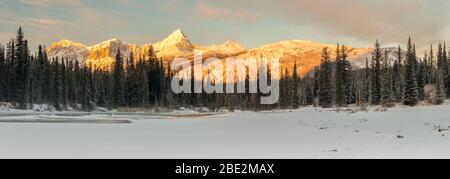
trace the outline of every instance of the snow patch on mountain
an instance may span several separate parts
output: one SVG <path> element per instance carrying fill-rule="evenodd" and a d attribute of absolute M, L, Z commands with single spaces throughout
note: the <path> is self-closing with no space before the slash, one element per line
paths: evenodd
<path fill-rule="evenodd" d="M 153 44 L 153 49 L 157 52 L 158 56 L 186 56 L 191 55 L 194 49 L 194 47 L 190 41 L 180 29 L 178 29 L 167 37 L 167 38 L 160 42 Z"/>
<path fill-rule="evenodd" d="M 89 53 L 89 52 L 88 48 L 84 45 L 80 43 L 64 39 L 57 42 L 52 43 L 48 48 L 46 48 L 47 55 L 48 55 L 50 59 L 55 57 L 62 58 L 67 58 L 76 60 L 81 64 L 83 64 L 85 59 Z"/>
<path fill-rule="evenodd" d="M 239 44 L 239 43 L 228 40 L 224 42 L 224 43 L 216 45 L 204 46 L 195 46 L 195 50 L 201 51 L 205 54 L 210 55 L 234 55 L 245 51 L 246 49 L 243 45 Z"/>
<path fill-rule="evenodd" d="M 88 48 L 90 53 L 89 54 L 86 61 L 86 64 L 94 68 L 108 68 L 113 67 L 110 65 L 114 64 L 115 58 L 117 54 L 118 49 L 120 49 L 121 54 L 125 62 L 128 58 L 132 51 L 134 51 L 135 47 L 134 45 L 123 42 L 117 38 L 113 38 L 115 39 L 108 40 L 96 45 L 92 46 Z"/>

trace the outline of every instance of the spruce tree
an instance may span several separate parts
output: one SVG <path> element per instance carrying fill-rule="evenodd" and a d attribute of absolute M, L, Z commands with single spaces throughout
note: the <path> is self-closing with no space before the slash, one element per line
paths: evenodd
<path fill-rule="evenodd" d="M 51 66 L 50 61 L 47 56 L 45 52 L 44 52 L 41 61 L 43 77 L 42 90 L 45 91 L 41 94 L 43 94 L 43 101 L 44 103 L 48 103 L 50 102 L 51 94 L 47 92 L 50 91 L 51 91 Z"/>
<path fill-rule="evenodd" d="M 293 68 L 293 72 L 291 84 L 291 107 L 294 109 L 298 108 L 300 105 L 299 97 L 298 86 L 298 75 L 297 68 L 297 64 L 296 61 Z M 270 79 L 270 77 L 267 78 Z"/>
<path fill-rule="evenodd" d="M 375 44 L 375 48 L 373 53 L 372 56 L 372 74 L 371 93 L 371 104 L 374 105 L 379 105 L 381 101 L 381 66 L 382 54 L 382 50 L 378 41 L 378 39 Z"/>
<path fill-rule="evenodd" d="M 38 87 L 39 87 L 38 80 L 37 76 L 33 74 L 38 74 L 37 70 L 37 63 L 38 63 L 34 56 L 30 55 L 29 58 L 29 65 L 28 63 L 29 68 L 29 72 L 28 77 L 29 75 L 28 84 L 28 95 L 27 100 L 30 105 L 37 103 L 39 103 L 39 101 L 37 101 L 36 97 L 40 95 L 40 91 Z"/>
<path fill-rule="evenodd" d="M 93 66 L 89 66 L 88 69 L 88 82 L 89 96 L 89 101 L 93 107 L 94 107 L 97 102 L 97 89 L 95 83 L 96 85 L 96 79 L 94 79 L 94 68 Z"/>
<path fill-rule="evenodd" d="M 434 83 L 435 79 L 434 81 L 435 76 L 434 78 L 435 66 L 435 61 L 434 56 L 433 45 L 430 46 L 430 51 L 428 60 L 429 62 L 428 61 L 429 76 L 428 83 Z"/>
<path fill-rule="evenodd" d="M 84 69 L 81 69 L 79 62 L 75 60 L 74 69 L 75 84 L 76 86 L 74 90 L 75 92 L 74 97 L 75 95 L 75 99 L 74 103 L 79 104 L 81 104 L 83 100 L 82 95 L 84 94 L 83 89 L 83 82 L 85 77 Z"/>
<path fill-rule="evenodd" d="M 38 90 L 39 90 L 38 96 L 36 97 L 37 99 L 40 103 L 44 103 L 44 92 L 45 94 L 44 87 L 45 83 L 44 79 L 45 75 L 45 66 L 44 66 L 46 62 L 44 60 L 44 56 L 43 54 L 45 53 L 43 47 L 40 45 L 39 44 L 37 57 L 36 61 L 36 65 L 35 70 L 36 68 L 36 73 L 33 75 L 36 77 L 37 81 L 36 80 L 37 84 L 36 85 Z"/>
<path fill-rule="evenodd" d="M 160 92 L 159 97 L 160 104 L 163 106 L 167 106 L 167 99 L 168 91 L 170 91 L 170 87 L 166 79 L 166 71 L 164 67 L 164 63 L 163 59 L 160 59 L 159 74 L 159 84 L 160 88 L 159 89 Z M 194 104 L 197 104 L 197 100 L 196 100 Z M 196 98 L 198 97 L 196 93 Z M 193 79 L 195 80 L 194 77 Z M 148 82 L 148 79 L 147 80 Z"/>
<path fill-rule="evenodd" d="M 348 54 L 347 47 L 343 45 L 341 48 L 341 56 L 344 68 L 343 77 L 344 77 L 343 82 L 344 80 L 344 84 L 346 91 L 346 102 L 347 104 L 354 103 L 356 100 L 356 84 L 353 79 L 354 79 L 353 75 L 354 77 L 352 66 L 350 62 L 347 58 L 348 58 Z"/>
<path fill-rule="evenodd" d="M 382 80 L 382 89 L 381 91 L 382 95 L 381 102 L 383 106 L 387 107 L 391 107 L 392 105 L 393 100 L 392 85 L 392 77 L 390 69 L 390 60 L 388 55 L 388 51 L 385 50 L 385 54 L 383 59 L 382 70 L 383 75 Z"/>
<path fill-rule="evenodd" d="M 340 107 L 346 107 L 349 102 L 353 100 L 354 96 L 352 93 L 352 89 L 350 88 L 352 75 L 351 74 L 351 65 L 349 61 L 347 59 L 348 55 L 347 54 L 347 49 L 345 46 L 339 47 L 339 43 L 336 52 L 336 63 L 335 80 L 336 86 L 335 84 L 336 92 L 336 105 Z"/>
<path fill-rule="evenodd" d="M 3 45 L 1 43 L 0 45 L 0 102 L 2 102 L 6 101 L 7 91 L 7 65 L 5 55 L 5 50 Z"/>
<path fill-rule="evenodd" d="M 393 95 L 396 102 L 400 102 L 402 100 L 403 90 L 403 74 L 402 55 L 402 51 L 400 47 L 399 46 L 396 55 L 397 53 L 397 58 L 394 62 L 393 67 L 393 76 L 392 80 L 393 88 Z"/>
<path fill-rule="evenodd" d="M 318 100 L 317 97 L 318 99 L 319 87 L 320 71 L 320 66 L 314 69 L 313 84 L 313 89 L 314 101 L 314 105 L 316 105 L 317 107 L 318 103 L 317 105 Z"/>
<path fill-rule="evenodd" d="M 26 107 L 27 101 L 27 97 L 29 70 L 28 51 L 27 42 L 24 37 L 24 34 L 21 27 L 17 32 L 16 43 L 15 48 L 15 60 L 16 64 L 14 64 L 15 66 L 15 77 L 16 83 L 14 93 L 14 98 L 19 104 L 21 109 L 25 109 L 27 106 Z"/>
<path fill-rule="evenodd" d="M 125 91 L 126 89 L 125 97 L 127 106 L 132 107 L 134 107 L 139 103 L 137 97 L 138 99 L 138 94 L 136 90 L 137 88 L 137 84 L 136 80 L 137 80 L 136 74 L 137 75 L 136 71 L 136 67 L 134 61 L 133 53 L 131 53 L 129 58 L 128 59 L 127 63 L 126 80 L 126 86 Z"/>
<path fill-rule="evenodd" d="M 336 104 L 338 107 L 342 107 L 346 105 L 346 98 L 347 98 L 346 94 L 346 90 L 345 81 L 344 83 L 345 68 L 344 63 L 341 57 L 340 45 L 338 44 L 336 48 L 336 61 L 335 80 L 335 90 L 336 100 Z"/>
<path fill-rule="evenodd" d="M 53 60 L 52 67 L 52 83 L 53 81 L 52 88 L 52 103 L 54 107 L 58 110 L 61 110 L 60 102 L 61 98 L 61 80 L 59 63 L 57 58 Z"/>
<path fill-rule="evenodd" d="M 447 50 L 446 43 L 444 42 L 442 55 L 442 59 L 443 67 L 442 76 L 444 84 L 444 86 L 446 89 L 450 89 L 450 83 L 449 64 L 449 60 L 447 54 Z M 450 90 L 447 90 L 447 92 L 446 96 L 450 96 Z M 449 52 L 450 54 L 450 51 Z"/>
<path fill-rule="evenodd" d="M 424 83 L 423 68 L 422 61 L 417 57 L 415 44 L 413 44 L 413 55 L 415 66 L 416 79 L 417 83 L 418 98 L 419 100 L 423 100 L 424 98 L 424 89 L 425 85 Z"/>
<path fill-rule="evenodd" d="M 282 75 L 281 86 L 282 86 L 281 89 L 280 93 L 284 95 L 281 96 L 280 103 L 281 108 L 285 109 L 289 107 L 290 105 L 290 98 L 289 98 L 292 91 L 291 88 L 291 77 L 290 77 L 288 69 L 287 68 L 284 70 L 284 74 Z M 248 86 L 247 84 L 246 86 Z"/>
<path fill-rule="evenodd" d="M 136 83 L 137 81 L 136 90 L 137 98 L 136 105 L 138 105 L 142 107 L 149 107 L 149 92 L 148 83 L 147 74 L 145 66 L 145 63 L 141 58 L 138 62 L 137 67 L 136 65 L 137 76 Z"/>
<path fill-rule="evenodd" d="M 7 100 L 5 100 L 9 102 L 13 102 L 16 100 L 15 95 L 16 94 L 15 91 L 17 85 L 16 76 L 16 66 L 15 47 L 15 42 L 16 41 L 12 40 L 8 43 L 7 48 L 6 56 L 7 64 L 7 92 L 6 97 L 7 95 Z"/>
<path fill-rule="evenodd" d="M 369 63 L 369 59 L 367 58 L 365 58 L 365 67 L 363 77 L 363 83 L 362 81 L 363 88 L 362 92 L 363 102 L 364 103 L 368 104 L 370 101 L 371 92 L 370 94 L 371 89 L 370 87 L 371 81 L 371 69 Z"/>
<path fill-rule="evenodd" d="M 418 89 L 415 69 L 416 71 L 416 65 L 412 42 L 409 38 L 408 44 L 406 58 L 405 73 L 404 78 L 405 76 L 405 88 L 404 92 L 403 103 L 404 105 L 413 106 L 417 105 L 418 101 Z"/>
<path fill-rule="evenodd" d="M 81 97 L 80 101 L 82 106 L 82 110 L 87 111 L 91 111 L 93 107 L 90 102 L 89 95 L 90 97 L 89 82 L 89 73 L 90 73 L 87 67 L 83 67 L 83 69 L 81 72 L 82 75 L 81 76 L 80 82 L 82 85 L 81 87 L 81 91 L 80 95 Z"/>
<path fill-rule="evenodd" d="M 68 103 L 68 83 L 67 79 L 68 74 L 67 73 L 66 60 L 64 59 L 62 59 L 61 66 L 61 102 L 64 108 L 66 108 Z"/>
<path fill-rule="evenodd" d="M 322 61 L 320 69 L 319 82 L 319 90 L 318 94 L 319 102 L 319 106 L 326 108 L 332 107 L 332 81 L 331 66 L 330 59 L 330 55 L 329 51 L 327 47 L 325 47 L 322 52 Z"/>
<path fill-rule="evenodd" d="M 437 74 L 437 79 L 435 87 L 436 87 L 436 96 L 435 103 L 436 105 L 440 105 L 444 103 L 446 98 L 446 94 L 444 84 L 444 83 L 441 72 Z"/>
<path fill-rule="evenodd" d="M 117 51 L 117 53 L 115 59 L 114 67 L 113 72 L 113 106 L 117 108 L 118 107 L 120 107 L 124 105 L 124 82 L 123 84 L 124 77 L 124 73 L 122 56 L 119 48 Z"/>
<path fill-rule="evenodd" d="M 159 106 L 159 104 L 161 100 L 161 92 L 160 90 L 162 89 L 161 84 L 162 80 L 160 79 L 163 78 L 164 70 L 161 65 L 160 60 L 156 57 L 156 53 L 154 51 L 152 46 L 149 50 L 148 54 L 149 54 L 146 66 L 147 75 L 149 90 L 149 98 L 151 106 L 156 107 L 154 106 Z M 189 94 L 180 94 L 180 97 L 184 100 L 182 101 L 187 102 Z"/>

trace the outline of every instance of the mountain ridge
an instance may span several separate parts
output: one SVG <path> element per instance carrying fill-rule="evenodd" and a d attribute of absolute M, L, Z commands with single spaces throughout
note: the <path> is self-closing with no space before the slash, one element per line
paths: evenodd
<path fill-rule="evenodd" d="M 166 38 L 159 42 L 139 45 L 124 42 L 117 38 L 110 39 L 91 46 L 86 46 L 81 43 L 65 39 L 52 43 L 46 50 L 50 58 L 58 57 L 61 58 L 70 58 L 78 60 L 80 64 L 84 64 L 94 68 L 109 69 L 111 68 L 118 49 L 120 50 L 126 60 L 132 53 L 135 60 L 148 55 L 148 51 L 152 46 L 158 58 L 170 60 L 176 57 L 183 57 L 191 59 L 193 58 L 194 51 L 198 50 L 203 52 L 203 58 L 216 57 L 222 59 L 229 57 L 243 58 L 252 57 L 258 59 L 262 57 L 269 58 L 280 58 L 281 65 L 282 69 L 291 69 L 296 62 L 299 67 L 298 74 L 306 74 L 315 67 L 320 64 L 322 50 L 325 46 L 329 48 L 332 58 L 334 58 L 336 49 L 336 45 L 322 43 L 306 40 L 285 40 L 259 46 L 259 47 L 248 49 L 236 42 L 227 40 L 221 44 L 215 44 L 207 46 L 196 45 L 192 43 L 182 30 L 178 29 L 172 33 Z M 365 66 L 365 59 L 370 58 L 373 48 L 354 48 L 348 45 L 349 60 L 355 68 L 361 68 Z M 395 54 L 392 50 L 388 50 L 391 57 Z"/>

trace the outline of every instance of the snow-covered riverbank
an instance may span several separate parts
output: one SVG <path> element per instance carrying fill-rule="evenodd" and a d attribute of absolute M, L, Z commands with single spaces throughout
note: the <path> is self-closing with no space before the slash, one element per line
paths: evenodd
<path fill-rule="evenodd" d="M 450 104 L 440 106 L 425 106 L 410 108 L 403 107 L 393 108 L 383 112 L 374 109 L 362 112 L 339 112 L 329 109 L 304 108 L 292 111 L 264 112 L 243 112 L 215 115 L 197 115 L 177 113 L 153 115 L 149 113 L 93 114 L 74 115 L 79 113 L 55 114 L 32 113 L 25 115 L 5 115 L 10 113 L 1 112 L 0 121 L 0 158 L 192 158 L 450 158 Z M 34 123 L 33 119 L 46 120 L 103 120 L 112 122 L 98 123 L 57 123 Z M 12 120 L 26 120 L 19 123 Z"/>

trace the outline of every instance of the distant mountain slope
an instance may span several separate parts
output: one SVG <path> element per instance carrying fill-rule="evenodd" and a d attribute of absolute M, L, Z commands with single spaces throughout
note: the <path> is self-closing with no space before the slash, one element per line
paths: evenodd
<path fill-rule="evenodd" d="M 86 64 L 95 68 L 109 69 L 112 65 L 118 49 L 119 48 L 126 61 L 132 52 L 135 59 L 136 60 L 143 56 L 146 57 L 152 45 L 158 57 L 168 60 L 178 57 L 184 57 L 192 59 L 196 50 L 203 51 L 203 58 L 214 57 L 223 59 L 227 57 L 237 57 L 241 58 L 252 57 L 258 59 L 262 57 L 267 58 L 280 58 L 283 71 L 287 69 L 291 74 L 294 63 L 298 63 L 298 74 L 305 74 L 321 63 L 321 55 L 323 47 L 328 47 L 333 58 L 335 58 L 336 45 L 318 43 L 318 42 L 299 40 L 290 40 L 278 42 L 251 49 L 247 49 L 241 45 L 235 42 L 227 41 L 222 44 L 206 46 L 194 45 L 190 41 L 181 30 L 176 30 L 165 39 L 160 42 L 145 44 L 141 46 L 123 42 L 118 39 L 114 39 L 108 40 L 94 46 L 88 47 L 80 43 L 74 42 L 67 40 L 62 40 L 51 44 L 46 50 L 50 58 L 56 57 L 76 59 L 82 64 Z M 365 66 L 365 58 L 371 58 L 372 48 L 353 48 L 348 45 L 349 60 L 355 68 L 360 68 Z M 395 58 L 395 48 L 387 48 L 391 58 Z"/>

